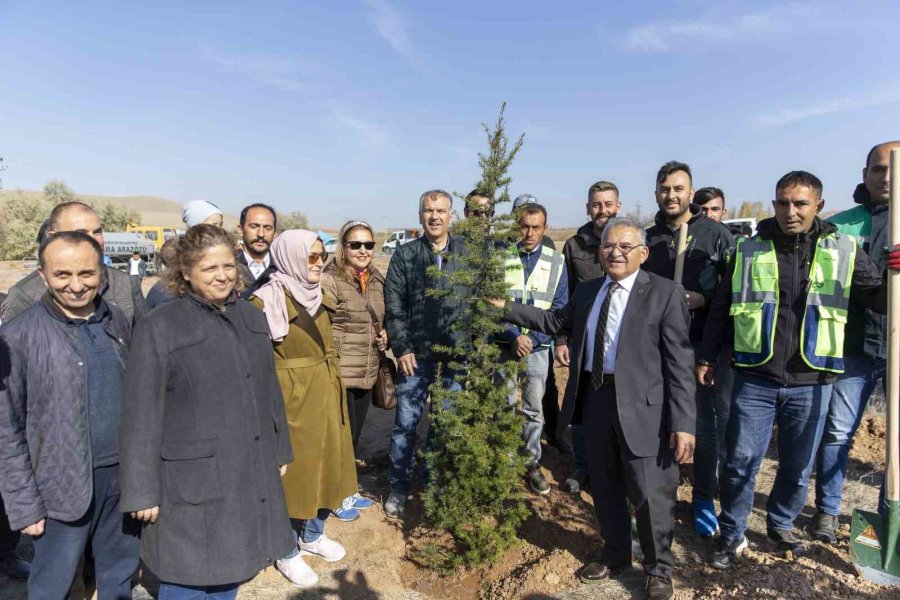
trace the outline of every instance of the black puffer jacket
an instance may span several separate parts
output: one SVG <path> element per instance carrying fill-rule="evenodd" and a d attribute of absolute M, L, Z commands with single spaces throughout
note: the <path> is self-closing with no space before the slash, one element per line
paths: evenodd
<path fill-rule="evenodd" d="M 802 360 L 800 348 L 800 333 L 805 311 L 810 264 L 818 235 L 838 231 L 834 225 L 816 218 L 810 233 L 795 235 L 784 234 L 773 217 L 759 222 L 758 236 L 774 241 L 778 264 L 779 301 L 772 358 L 761 366 L 748 368 L 736 367 L 742 371 L 773 381 L 783 386 L 799 386 L 831 383 L 837 378 L 835 374 L 813 369 Z M 698 357 L 715 365 L 724 342 L 733 340 L 733 322 L 729 314 L 732 292 L 732 278 L 735 261 L 731 260 L 727 274 L 716 292 L 705 327 L 702 346 Z M 887 285 L 864 251 L 860 248 L 856 254 L 851 287 L 851 300 L 882 314 L 887 311 Z"/>
<path fill-rule="evenodd" d="M 682 284 L 686 290 L 702 294 L 705 299 L 705 307 L 691 311 L 690 338 L 694 345 L 700 345 L 708 310 L 720 281 L 727 269 L 727 263 L 735 244 L 734 237 L 726 227 L 704 215 L 698 206 L 690 205 L 691 217 L 688 223 L 688 239 L 685 257 Z M 646 231 L 649 256 L 642 269 L 670 280 L 674 278 L 676 255 L 675 247 L 677 232 L 669 228 L 661 211 L 655 216 L 655 224 Z"/>
<path fill-rule="evenodd" d="M 391 258 L 384 287 L 387 330 L 394 355 L 398 357 L 413 352 L 417 358 L 441 360 L 447 358 L 434 354 L 431 348 L 435 345 L 455 346 L 459 335 L 451 331 L 452 325 L 462 317 L 468 292 L 464 287 L 450 285 L 449 276 L 460 267 L 459 257 L 469 255 L 462 238 L 451 237 L 443 261 L 442 273 L 446 276 L 438 278 L 431 278 L 426 271 L 429 266 L 436 264 L 436 256 L 425 236 L 400 246 Z M 434 297 L 426 294 L 427 289 L 451 290 L 448 297 Z"/>
<path fill-rule="evenodd" d="M 3 497 L 11 529 L 19 530 L 46 517 L 62 521 L 75 521 L 85 514 L 93 497 L 92 466 L 84 360 L 77 327 L 71 327 L 46 294 L 42 299 L 0 328 L 0 479 Z M 124 369 L 127 345 L 132 326 L 118 308 L 107 304 L 102 327 L 113 340 Z"/>

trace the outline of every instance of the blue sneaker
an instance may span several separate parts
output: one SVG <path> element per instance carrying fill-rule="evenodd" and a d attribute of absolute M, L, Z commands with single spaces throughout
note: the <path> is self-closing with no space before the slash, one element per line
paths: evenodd
<path fill-rule="evenodd" d="M 708 538 L 713 536 L 719 531 L 718 522 L 713 502 L 709 500 L 694 499 L 692 503 L 695 517 L 695 532 L 698 537 L 703 538 Z"/>
<path fill-rule="evenodd" d="M 349 498 L 351 501 L 350 506 L 355 509 L 360 510 L 371 508 L 375 503 L 374 501 L 368 498 L 364 497 L 357 493 Z"/>
<path fill-rule="evenodd" d="M 338 520 L 346 522 L 354 521 L 359 519 L 360 515 L 359 511 L 352 507 L 343 507 L 332 511 L 332 513 Z"/>

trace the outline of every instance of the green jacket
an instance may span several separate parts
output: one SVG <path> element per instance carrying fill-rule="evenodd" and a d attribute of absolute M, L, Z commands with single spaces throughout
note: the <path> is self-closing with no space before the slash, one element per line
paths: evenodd
<path fill-rule="evenodd" d="M 885 267 L 884 247 L 888 245 L 887 216 L 887 206 L 872 204 L 867 189 L 860 183 L 854 194 L 854 199 L 858 206 L 839 213 L 826 219 L 836 226 L 840 232 L 857 237 L 859 246 L 864 250 L 873 264 L 882 272 Z M 887 317 L 864 307 L 851 297 L 845 341 L 845 354 L 882 360 L 887 359 Z"/>

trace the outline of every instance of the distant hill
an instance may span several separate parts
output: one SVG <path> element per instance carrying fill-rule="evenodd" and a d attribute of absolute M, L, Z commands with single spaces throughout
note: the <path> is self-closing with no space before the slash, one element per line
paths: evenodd
<path fill-rule="evenodd" d="M 135 210 L 141 214 L 142 224 L 157 226 L 169 226 L 179 228 L 185 227 L 181 217 L 181 203 L 174 201 L 151 196 L 101 196 L 85 194 L 75 194 L 78 200 L 94 205 L 110 204 Z M 0 195 L 0 203 L 4 203 L 19 194 L 28 197 L 41 196 L 43 192 L 26 190 L 1 190 Z M 229 231 L 233 231 L 239 220 L 237 216 L 225 213 L 225 226 Z"/>

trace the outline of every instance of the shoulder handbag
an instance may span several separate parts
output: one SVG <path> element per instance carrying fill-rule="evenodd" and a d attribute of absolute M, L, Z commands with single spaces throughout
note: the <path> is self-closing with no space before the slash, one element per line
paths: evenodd
<path fill-rule="evenodd" d="M 395 409 L 397 403 L 396 380 L 396 366 L 393 360 L 388 357 L 382 352 L 379 351 L 379 362 L 376 380 L 373 390 L 373 397 L 372 401 L 375 406 L 387 410 Z M 372 307 L 366 301 L 366 307 L 370 315 L 377 336 L 381 334 L 382 328 Z"/>

